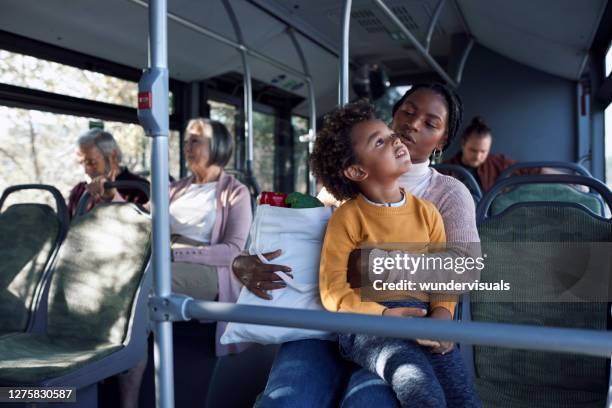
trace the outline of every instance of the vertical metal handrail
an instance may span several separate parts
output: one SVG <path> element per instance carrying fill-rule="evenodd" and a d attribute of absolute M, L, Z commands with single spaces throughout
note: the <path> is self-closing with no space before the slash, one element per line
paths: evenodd
<path fill-rule="evenodd" d="M 352 4 L 352 0 L 344 0 L 342 17 L 340 61 L 339 74 L 339 105 L 342 106 L 349 102 L 349 98 L 349 46 L 350 24 L 350 19 Z"/>
<path fill-rule="evenodd" d="M 259 187 L 256 181 L 253 171 L 254 148 L 253 131 L 253 126 L 252 81 L 250 66 L 248 59 L 248 53 L 240 27 L 238 20 L 229 0 L 223 0 L 223 4 L 231 21 L 235 34 L 239 43 L 238 49 L 241 57 L 244 72 L 243 77 L 244 99 L 244 110 L 245 114 L 244 121 L 244 125 L 246 140 L 246 174 L 248 182 L 252 184 L 257 195 L 259 192 Z"/>
<path fill-rule="evenodd" d="M 459 63 L 458 66 L 455 78 L 456 83 L 459 84 L 461 82 L 464 69 L 468 57 L 472 49 L 475 42 L 473 38 L 470 38 L 468 43 L 465 48 L 463 52 Z"/>
<path fill-rule="evenodd" d="M 612 359 L 610 359 L 609 365 L 610 371 L 608 383 L 609 386 L 608 389 L 606 404 L 606 408 L 612 408 Z M 609 317 L 612 317 L 612 307 L 610 311 Z"/>
<path fill-rule="evenodd" d="M 170 259 L 170 236 L 168 208 L 169 204 L 168 179 L 168 120 L 160 120 L 161 126 L 156 134 L 152 134 L 153 142 L 151 157 L 152 180 L 151 187 L 151 195 L 153 226 L 153 246 L 154 290 L 157 297 L 165 298 L 171 294 Z M 173 348 L 172 329 L 172 321 L 156 320 L 155 325 L 155 339 L 154 352 L 156 379 L 156 406 L 166 408 L 174 408 Z M 167 5 L 166 0 L 151 0 L 149 11 L 149 66 L 153 69 L 167 70 Z M 166 85 L 164 95 L 154 94 L 152 98 L 153 112 L 158 112 L 161 117 L 168 118 L 168 88 Z M 164 81 L 168 81 L 167 75 Z"/>
<path fill-rule="evenodd" d="M 293 29 L 289 26 L 288 33 L 293 43 L 302 65 L 304 72 L 310 78 L 305 82 L 307 83 L 309 99 L 309 122 L 308 145 L 308 158 L 313 153 L 314 143 L 316 136 L 316 98 L 313 84 L 311 78 L 309 67 L 302 48 L 297 38 Z M 313 195 L 316 193 L 316 180 L 311 170 L 310 165 L 308 165 L 308 194 Z"/>
<path fill-rule="evenodd" d="M 246 170 L 249 181 L 258 192 L 259 188 L 253 175 L 252 166 L 253 159 L 252 114 L 247 113 L 252 111 L 252 91 L 250 67 L 246 56 L 250 56 L 278 68 L 283 71 L 296 76 L 308 83 L 310 89 L 309 93 L 311 117 L 315 109 L 314 105 L 315 101 L 311 77 L 287 65 L 250 48 L 245 45 L 234 13 L 230 2 L 224 1 L 224 5 L 227 10 L 239 40 L 238 42 L 230 39 L 222 35 L 170 12 L 167 13 L 167 18 L 177 23 L 186 28 L 237 49 L 240 53 L 245 71 L 244 76 L 249 78 L 248 81 L 244 79 L 245 94 L 249 95 L 250 100 L 245 99 L 245 131 L 247 135 L 246 151 L 247 163 Z M 149 4 L 143 0 L 127 0 L 142 7 L 149 8 Z M 316 180 L 309 175 L 309 188 L 314 191 L 316 188 Z M 314 120 L 310 120 L 316 127 L 316 115 Z M 313 135 L 317 134 L 314 126 L 312 129 Z M 312 146 L 309 146 L 309 150 L 312 151 Z"/>

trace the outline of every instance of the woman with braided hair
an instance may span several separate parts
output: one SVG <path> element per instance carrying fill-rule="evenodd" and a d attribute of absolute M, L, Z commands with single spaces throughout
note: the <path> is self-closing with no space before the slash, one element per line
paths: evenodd
<path fill-rule="evenodd" d="M 479 247 L 471 244 L 479 242 L 475 219 L 475 210 L 472 196 L 464 185 L 452 177 L 443 175 L 428 166 L 432 155 L 439 155 L 455 136 L 461 124 L 463 112 L 462 103 L 457 94 L 447 86 L 439 83 L 426 83 L 413 86 L 393 107 L 393 129 L 407 146 L 413 163 L 409 171 L 401 177 L 400 184 L 415 196 L 429 201 L 435 205 L 442 217 L 448 244 L 465 243 L 465 250 L 462 256 L 473 256 Z M 344 361 L 340 355 L 337 342 L 312 339 L 284 343 L 279 349 L 264 392 L 257 407 L 338 407 L 363 407 L 367 406 L 398 407 L 399 403 L 391 387 L 382 379 L 357 365 Z M 232 268 L 237 277 L 243 281 L 251 281 L 250 277 L 255 276 L 259 279 L 276 271 L 287 271 L 288 267 L 282 265 L 264 264 L 255 256 L 240 255 L 233 261 Z M 359 255 L 362 251 L 356 251 L 349 264 L 349 279 L 352 286 L 360 286 Z M 327 205 L 340 205 L 330 194 L 323 189 L 318 197 Z M 436 350 L 441 353 L 452 349 L 453 343 L 440 341 Z M 423 317 L 427 311 L 420 308 L 406 308 L 413 317 Z M 270 261 L 279 256 L 280 250 L 265 255 Z M 379 279 L 391 281 L 399 276 L 386 276 Z"/>

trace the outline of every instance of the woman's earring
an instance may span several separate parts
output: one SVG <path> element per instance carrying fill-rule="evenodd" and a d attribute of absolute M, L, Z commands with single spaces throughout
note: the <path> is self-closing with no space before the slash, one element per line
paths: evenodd
<path fill-rule="evenodd" d="M 441 162 L 442 156 L 442 150 L 437 148 L 435 148 L 432 153 L 432 157 L 431 155 L 432 160 L 432 164 L 438 164 Z"/>

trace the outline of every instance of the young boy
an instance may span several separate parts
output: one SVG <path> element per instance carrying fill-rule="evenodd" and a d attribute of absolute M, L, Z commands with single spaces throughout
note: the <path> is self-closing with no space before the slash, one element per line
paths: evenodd
<path fill-rule="evenodd" d="M 323 306 L 330 311 L 405 316 L 409 306 L 427 310 L 430 318 L 452 320 L 456 302 L 419 292 L 391 293 L 393 299 L 400 302 L 363 302 L 358 289 L 351 289 L 347 281 L 347 263 L 351 251 L 365 244 L 402 243 L 445 243 L 445 234 L 441 216 L 431 203 L 416 198 L 400 187 L 398 178 L 412 166 L 407 148 L 382 121 L 375 118 L 373 107 L 365 102 L 357 102 L 336 110 L 326 116 L 324 125 L 317 138 L 311 160 L 313 171 L 332 195 L 340 201 L 348 200 L 334 212 L 328 224 L 320 261 L 320 290 Z M 402 406 L 426 407 L 471 407 L 480 406 L 457 349 L 442 347 L 444 343 L 424 340 L 413 341 L 358 334 L 340 334 L 339 339 L 342 356 L 383 377 L 393 388 Z"/>

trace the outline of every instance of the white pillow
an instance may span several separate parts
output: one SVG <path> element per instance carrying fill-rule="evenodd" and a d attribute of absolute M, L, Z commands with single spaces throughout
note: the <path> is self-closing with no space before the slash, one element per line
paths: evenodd
<path fill-rule="evenodd" d="M 326 226 L 332 212 L 331 208 L 322 207 L 302 209 L 294 209 L 260 204 L 257 208 L 249 236 L 249 253 L 256 256 L 282 248 L 282 255 L 272 261 L 274 264 L 286 265 L 292 268 L 293 280 L 280 271 L 276 274 L 288 284 L 286 288 L 270 291 L 273 300 L 261 299 L 244 287 L 236 304 L 316 310 L 324 310 L 321 304 L 318 284 L 320 253 Z M 220 340 L 222 344 L 245 342 L 253 342 L 263 344 L 277 344 L 306 338 L 332 339 L 334 335 L 322 331 L 249 324 L 230 322 Z"/>

